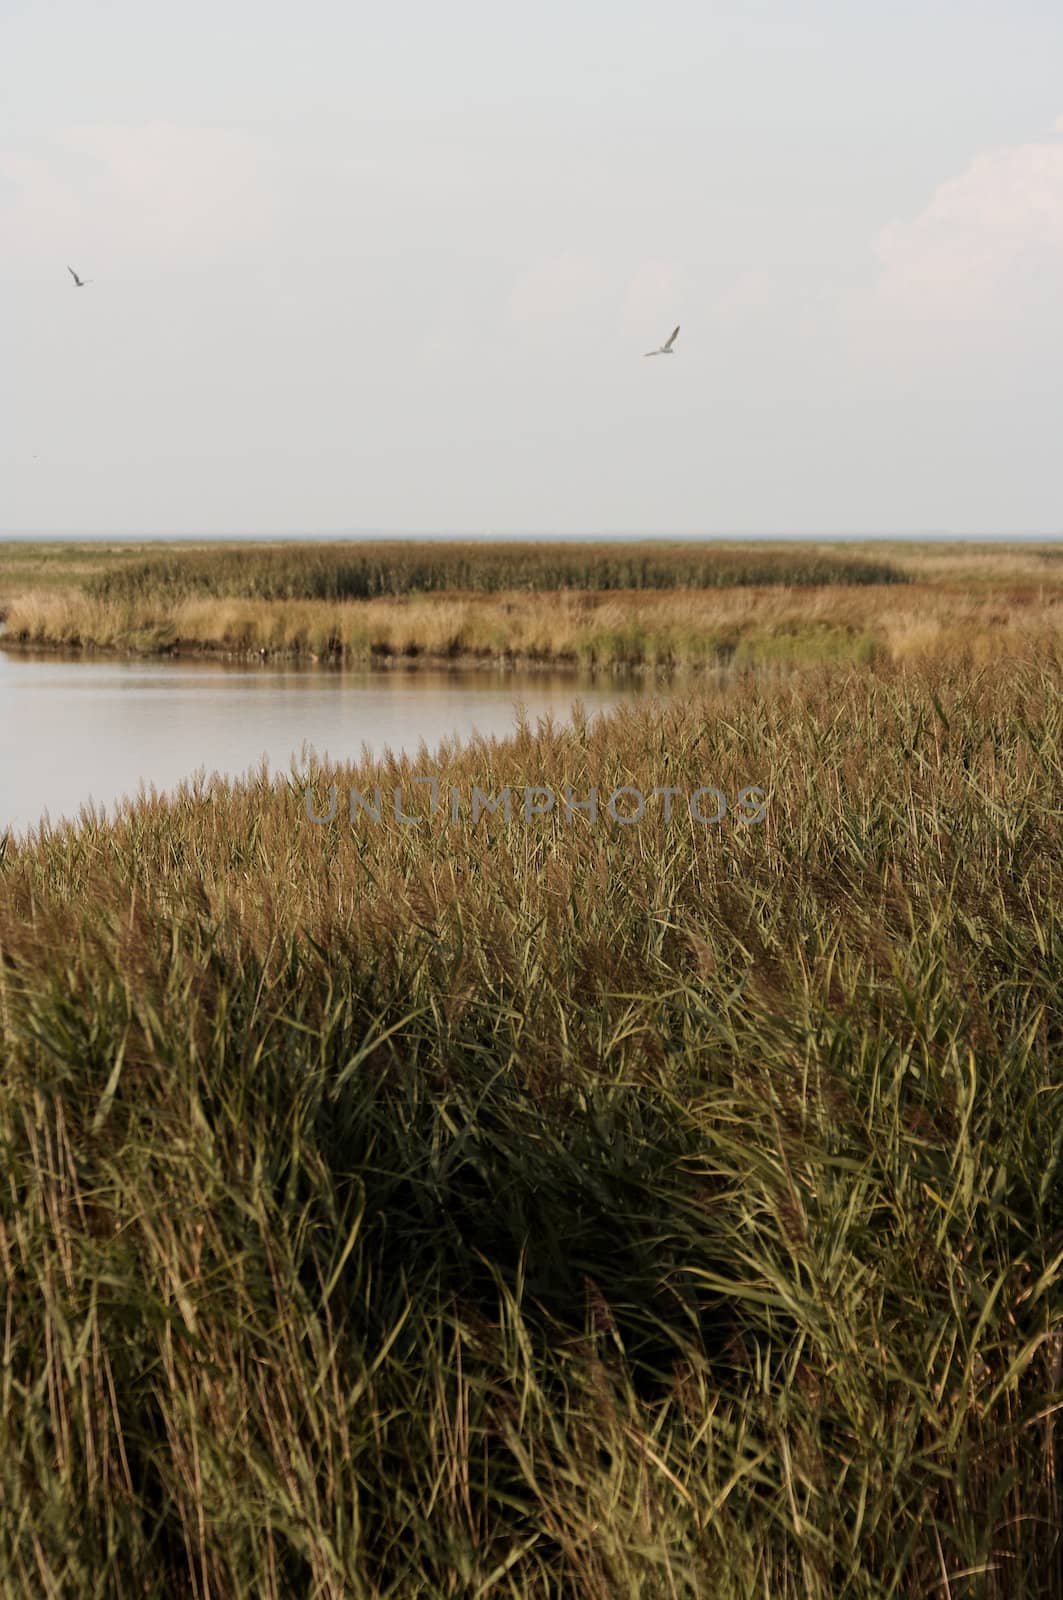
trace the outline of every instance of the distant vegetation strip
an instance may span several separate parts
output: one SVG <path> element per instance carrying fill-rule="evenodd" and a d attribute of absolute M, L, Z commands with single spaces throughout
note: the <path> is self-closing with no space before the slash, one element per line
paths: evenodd
<path fill-rule="evenodd" d="M 208 597 L 283 600 L 339 601 L 458 591 L 485 594 L 508 591 L 703 589 L 742 586 L 803 586 L 905 583 L 908 576 L 893 562 L 850 554 L 832 554 L 801 547 L 792 550 L 682 543 L 551 544 L 502 541 L 488 543 L 376 541 L 334 545 L 286 545 L 243 551 L 232 548 L 162 553 L 99 572 L 87 582 L 87 592 L 96 599 L 166 601 Z"/>
<path fill-rule="evenodd" d="M 1049 647 L 1063 633 L 1063 585 L 1008 591 L 990 584 L 937 587 L 913 583 L 897 587 L 835 586 L 807 589 L 737 587 L 709 590 L 462 594 L 415 594 L 365 601 L 262 600 L 147 596 L 123 600 L 91 596 L 76 588 L 25 593 L 10 604 L 4 643 L 152 654 L 222 653 L 230 656 L 346 662 L 351 664 L 428 663 L 537 663 L 597 669 L 693 669 L 723 665 L 801 664 L 827 660 L 870 662 L 931 656 L 974 660 Z"/>
<path fill-rule="evenodd" d="M 662 670 L 843 660 L 859 663 L 938 656 L 979 660 L 1049 647 L 1063 628 L 1063 546 L 883 546 L 878 556 L 806 543 L 791 546 L 724 543 L 582 543 L 361 541 L 330 544 L 139 546 L 0 544 L 0 607 L 6 646 L 73 648 L 135 654 L 206 654 L 382 665 L 468 662 Z"/>

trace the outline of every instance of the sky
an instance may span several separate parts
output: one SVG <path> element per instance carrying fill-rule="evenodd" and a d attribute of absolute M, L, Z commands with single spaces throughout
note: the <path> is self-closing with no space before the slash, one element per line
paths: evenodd
<path fill-rule="evenodd" d="M 703 0 L 541 0 L 537 3 L 190 0 L 166 9 L 136 0 L 0 0 L 0 531 L 119 534 L 256 532 L 1055 533 L 1063 530 L 1063 8 L 1054 0 L 895 0 L 888 8 L 820 0 L 714 5 Z M 680 323 L 674 356 L 643 359 Z"/>

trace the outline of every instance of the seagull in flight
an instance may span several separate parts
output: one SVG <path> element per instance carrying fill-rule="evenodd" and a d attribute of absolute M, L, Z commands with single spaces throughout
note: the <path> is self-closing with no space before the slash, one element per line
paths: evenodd
<path fill-rule="evenodd" d="M 70 272 L 77 287 L 82 287 L 91 282 L 93 280 L 82 280 L 74 270 L 73 268 L 68 266 L 68 271 Z"/>
<path fill-rule="evenodd" d="M 646 357 L 664 354 L 670 354 L 674 353 L 673 347 L 680 330 L 679 325 L 677 325 L 670 336 L 661 347 L 644 353 Z"/>

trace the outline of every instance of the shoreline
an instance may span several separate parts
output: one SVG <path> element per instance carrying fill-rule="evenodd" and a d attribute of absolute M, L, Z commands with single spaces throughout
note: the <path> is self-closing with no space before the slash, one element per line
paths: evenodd
<path fill-rule="evenodd" d="M 95 564 L 69 558 L 47 562 L 31 553 L 0 563 L 0 649 L 42 659 L 200 661 L 404 672 L 548 673 L 670 681 L 677 673 L 695 681 L 726 671 L 787 669 L 831 662 L 857 668 L 930 657 L 988 662 L 999 653 L 1057 652 L 1063 627 L 1063 565 L 1052 551 L 963 555 L 923 548 L 897 564 L 826 558 L 815 547 L 786 551 L 634 549 L 524 550 L 456 545 L 429 550 L 416 547 L 194 552 L 130 562 L 101 551 Z"/>
<path fill-rule="evenodd" d="M 703 675 L 724 671 L 737 671 L 723 655 L 718 661 L 683 663 L 627 662 L 623 661 L 588 663 L 563 655 L 550 656 L 518 654 L 488 655 L 469 653 L 437 653 L 415 650 L 397 651 L 374 649 L 366 656 L 340 651 L 321 654 L 296 650 L 238 649 L 202 644 L 145 648 L 90 643 L 79 645 L 56 641 L 5 638 L 0 627 L 0 652 L 23 657 L 47 656 L 75 660 L 90 658 L 149 661 L 218 660 L 234 664 L 272 666 L 302 665 L 336 669 L 381 671 L 526 672 L 562 673 L 576 677 L 597 676 L 601 677 Z"/>

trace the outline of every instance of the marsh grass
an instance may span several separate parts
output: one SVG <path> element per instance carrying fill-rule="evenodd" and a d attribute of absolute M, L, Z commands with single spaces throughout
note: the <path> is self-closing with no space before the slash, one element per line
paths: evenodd
<path fill-rule="evenodd" d="M 789 682 L 740 677 L 727 689 L 623 707 L 607 720 L 521 726 L 513 737 L 333 770 L 308 757 L 289 782 L 201 780 L 170 801 L 145 799 L 115 824 L 94 817 L 0 849 L 0 1132 L 5 1162 L 0 1198 L 0 1592 L 10 1596 L 617 1597 L 1059 1597 L 1063 1212 L 1060 653 L 969 668 L 814 668 Z M 431 770 L 455 787 L 766 787 L 766 821 L 704 828 L 651 807 L 640 824 L 427 817 L 421 826 L 307 820 L 303 789 L 395 787 Z"/>
<path fill-rule="evenodd" d="M 394 597 L 414 593 L 587 590 L 647 590 L 744 586 L 905 583 L 907 575 L 896 565 L 855 553 L 836 554 L 801 545 L 796 548 L 674 542 L 557 544 L 523 541 L 390 541 L 327 544 L 297 543 L 239 549 L 161 553 L 96 574 L 88 585 L 88 593 L 101 600 L 175 602 L 193 598 L 341 601 Z"/>
<path fill-rule="evenodd" d="M 0 539 L 0 618 L 13 596 L 30 591 L 51 594 L 78 589 L 105 573 L 114 573 L 131 563 L 143 561 L 157 546 L 105 539 L 69 541 L 61 540 Z M 190 550 L 204 547 L 191 545 Z"/>
<path fill-rule="evenodd" d="M 798 666 L 833 660 L 857 664 L 933 657 L 980 662 L 1002 651 L 1033 653 L 1057 647 L 1063 618 L 1063 563 L 1051 561 L 1052 548 L 1001 551 L 890 550 L 889 558 L 811 545 L 791 547 L 435 544 L 390 544 L 122 551 L 117 559 L 53 561 L 36 585 L 33 553 L 0 569 L 0 593 L 7 594 L 4 643 L 137 653 L 204 653 L 342 661 L 364 664 L 474 662 L 569 665 L 602 670 L 692 671 L 724 664 Z"/>
<path fill-rule="evenodd" d="M 600 669 L 694 670 L 721 665 L 800 665 L 827 660 L 866 662 L 934 657 L 979 662 L 1007 653 L 1036 653 L 1058 647 L 1063 623 L 1063 588 L 1006 594 L 976 587 L 940 589 L 914 583 L 899 590 L 836 586 L 808 589 L 736 587 L 714 590 L 413 595 L 369 601 L 184 600 L 167 607 L 145 602 L 94 599 L 80 592 L 28 593 L 10 603 L 4 642 L 145 653 L 221 652 L 228 655 L 335 660 L 366 664 L 471 662 L 568 664 Z"/>

